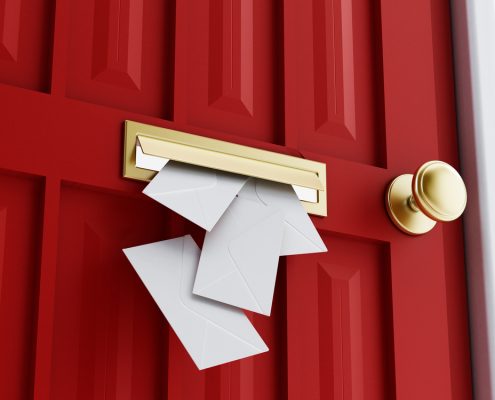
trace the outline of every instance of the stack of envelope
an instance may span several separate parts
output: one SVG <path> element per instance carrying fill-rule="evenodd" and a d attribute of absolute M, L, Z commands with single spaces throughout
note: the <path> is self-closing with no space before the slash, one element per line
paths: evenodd
<path fill-rule="evenodd" d="M 199 369 L 203 369 L 267 351 L 267 347 L 241 309 L 266 315 L 270 315 L 279 260 L 280 256 L 328 251 L 291 186 L 169 161 L 143 191 L 148 196 L 205 229 L 206 235 L 201 251 L 190 236 L 124 249 L 125 254 Z"/>

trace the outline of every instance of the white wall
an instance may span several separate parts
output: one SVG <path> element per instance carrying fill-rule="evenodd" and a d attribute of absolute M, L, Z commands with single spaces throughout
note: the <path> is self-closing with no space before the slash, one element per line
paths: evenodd
<path fill-rule="evenodd" d="M 468 189 L 468 206 L 464 216 L 470 321 L 474 391 L 476 400 L 488 400 L 495 399 L 495 210 L 495 0 L 451 0 L 453 21 L 458 122 L 459 129 L 462 173 Z"/>

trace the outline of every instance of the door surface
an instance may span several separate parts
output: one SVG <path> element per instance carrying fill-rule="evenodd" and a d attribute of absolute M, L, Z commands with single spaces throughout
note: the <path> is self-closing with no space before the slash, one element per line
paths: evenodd
<path fill-rule="evenodd" d="M 411 173 L 423 162 L 439 158 L 457 166 L 457 152 L 448 1 L 292 0 L 5 0 L 0 2 L 0 102 L 1 106 L 0 201 L 0 399 L 89 399 L 252 400 L 275 399 L 471 399 L 469 351 L 461 222 L 439 226 L 424 236 L 412 238 L 400 233 L 388 219 L 384 206 L 385 187 L 397 174 Z M 280 262 L 272 317 L 248 314 L 271 350 L 267 353 L 199 373 L 120 249 L 190 233 L 200 242 L 202 231 L 141 194 L 144 184 L 121 179 L 123 121 L 128 119 L 318 160 L 327 164 L 329 217 L 312 219 L 329 249 L 328 253 L 290 257 Z"/>

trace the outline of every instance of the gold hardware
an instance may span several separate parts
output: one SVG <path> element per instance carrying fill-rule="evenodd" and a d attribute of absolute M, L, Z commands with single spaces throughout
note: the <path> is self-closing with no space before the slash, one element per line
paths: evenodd
<path fill-rule="evenodd" d="M 459 173 L 447 163 L 440 161 L 431 161 L 421 165 L 414 175 L 408 174 L 400 175 L 391 182 L 388 188 L 386 196 L 386 208 L 391 219 L 400 230 L 411 235 L 419 235 L 428 232 L 435 226 L 437 221 L 451 221 L 460 217 L 466 207 L 467 199 L 466 187 Z"/>
<path fill-rule="evenodd" d="M 295 189 L 308 190 L 314 193 L 312 201 L 300 200 L 307 212 L 311 214 L 323 216 L 327 216 L 326 181 L 326 164 L 314 161 L 236 144 L 164 128 L 139 123 L 131 121 L 125 121 L 125 132 L 123 170 L 123 176 L 127 178 L 149 182 L 161 167 L 138 167 L 136 160 L 137 151 L 157 161 L 170 159 L 190 164 L 293 185 Z"/>

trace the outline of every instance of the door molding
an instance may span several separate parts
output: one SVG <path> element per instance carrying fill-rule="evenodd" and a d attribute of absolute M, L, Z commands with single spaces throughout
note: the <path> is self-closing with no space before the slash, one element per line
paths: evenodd
<path fill-rule="evenodd" d="M 495 207 L 495 154 L 489 154 L 495 151 L 495 48 L 495 4 L 489 0 L 451 0 L 456 84 L 456 94 L 461 166 L 469 194 L 468 205 L 464 218 L 464 227 L 469 304 L 474 396 L 478 400 L 492 399 L 495 392 Z"/>

